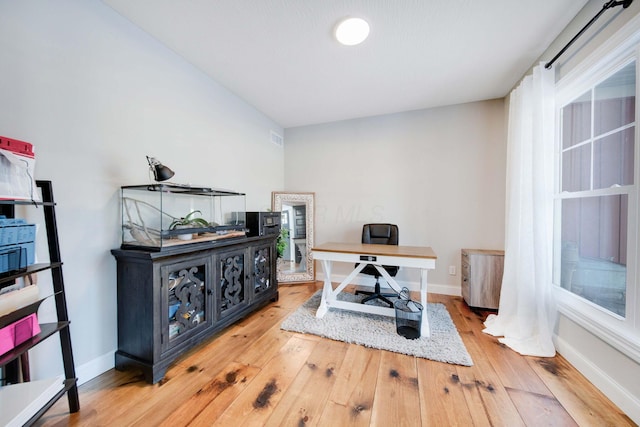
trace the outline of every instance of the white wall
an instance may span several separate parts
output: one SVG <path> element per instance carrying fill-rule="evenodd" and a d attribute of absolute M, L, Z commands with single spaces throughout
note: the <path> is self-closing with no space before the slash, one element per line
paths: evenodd
<path fill-rule="evenodd" d="M 316 198 L 315 243 L 334 241 L 360 241 L 362 225 L 368 222 L 389 222 L 399 224 L 400 245 L 430 245 L 438 256 L 436 269 L 429 277 L 430 291 L 460 294 L 460 248 L 504 249 L 504 219 L 506 150 L 503 100 L 488 101 L 317 125 L 285 129 L 285 186 L 287 191 L 313 191 Z M 411 269 L 400 269 L 397 279 L 417 286 L 420 273 Z M 348 266 L 335 269 L 338 276 L 350 273 Z M 456 266 L 457 276 L 450 276 L 447 269 L 451 265 Z M 317 277 L 323 277 L 321 267 L 317 266 Z"/>
<path fill-rule="evenodd" d="M 246 192 L 248 210 L 263 210 L 270 206 L 271 191 L 283 187 L 284 150 L 270 143 L 270 129 L 282 134 L 282 128 L 170 51 L 97 0 L 18 1 L 0 0 L 0 135 L 27 141 L 34 144 L 36 152 L 36 178 L 52 180 L 54 186 L 74 353 L 81 382 L 113 366 L 113 353 L 116 348 L 116 280 L 115 261 L 108 250 L 120 245 L 119 186 L 150 182 L 145 155 L 155 156 L 176 172 L 173 182 L 214 186 Z M 48 376 L 63 371 L 57 358 L 45 353 L 56 351 L 57 339 L 51 339 L 31 352 L 34 377 Z M 51 311 L 51 303 L 41 313 L 44 320 Z M 39 274 L 42 285 L 46 284 L 47 274 Z"/>

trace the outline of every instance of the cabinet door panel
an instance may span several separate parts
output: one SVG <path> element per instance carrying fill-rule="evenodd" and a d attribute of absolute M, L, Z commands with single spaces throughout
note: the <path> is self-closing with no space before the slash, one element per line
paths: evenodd
<path fill-rule="evenodd" d="M 162 321 L 162 351 L 167 350 L 204 330 L 212 324 L 212 302 L 206 289 L 210 289 L 211 265 L 210 257 L 200 257 L 162 266 L 161 271 L 163 291 L 162 296 L 163 300 Z"/>
<path fill-rule="evenodd" d="M 249 302 L 245 287 L 246 281 L 246 267 L 245 260 L 247 252 L 243 249 L 241 250 L 222 252 L 217 259 L 217 270 L 218 278 L 215 285 L 219 287 L 216 292 L 219 318 L 223 318 L 240 310 L 247 306 Z"/>
<path fill-rule="evenodd" d="M 251 248 L 253 264 L 253 270 L 251 275 L 253 296 L 258 298 L 271 292 L 276 285 L 273 280 L 273 273 L 275 270 L 275 258 L 272 244 L 267 244 L 254 247 Z"/>

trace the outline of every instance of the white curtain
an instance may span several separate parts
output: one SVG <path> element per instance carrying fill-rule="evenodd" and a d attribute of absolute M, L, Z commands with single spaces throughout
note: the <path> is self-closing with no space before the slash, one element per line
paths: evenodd
<path fill-rule="evenodd" d="M 487 316 L 484 332 L 501 338 L 498 340 L 523 355 L 550 357 L 556 355 L 552 340 L 555 312 L 552 296 L 552 272 L 551 268 L 553 213 L 554 96 L 554 72 L 539 64 L 510 95 L 509 120 L 508 124 L 506 226 L 504 270 L 498 314 Z"/>

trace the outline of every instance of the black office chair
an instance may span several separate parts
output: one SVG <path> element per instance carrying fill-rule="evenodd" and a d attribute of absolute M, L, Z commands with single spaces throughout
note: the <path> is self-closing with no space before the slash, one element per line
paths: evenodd
<path fill-rule="evenodd" d="M 394 224 L 385 224 L 378 223 L 374 224 L 364 224 L 362 232 L 362 243 L 371 244 L 377 244 L 398 245 L 398 227 Z M 381 274 L 374 266 L 369 264 L 365 266 L 361 273 L 376 276 L 376 282 L 373 292 L 356 290 L 356 295 L 361 294 L 370 295 L 361 301 L 364 304 L 369 301 L 379 299 L 393 308 L 393 304 L 387 297 L 397 297 L 396 293 L 385 294 L 381 293 L 381 289 L 379 281 Z M 393 278 L 397 273 L 400 267 L 394 266 L 386 266 L 382 266 Z"/>

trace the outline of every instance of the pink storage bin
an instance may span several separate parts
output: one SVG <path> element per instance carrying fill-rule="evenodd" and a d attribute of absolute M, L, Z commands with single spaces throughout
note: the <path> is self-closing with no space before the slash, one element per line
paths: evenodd
<path fill-rule="evenodd" d="M 13 323 L 8 325 L 0 330 L 0 355 L 1 355 L 11 350 L 41 332 L 36 313 L 30 315 Z"/>

